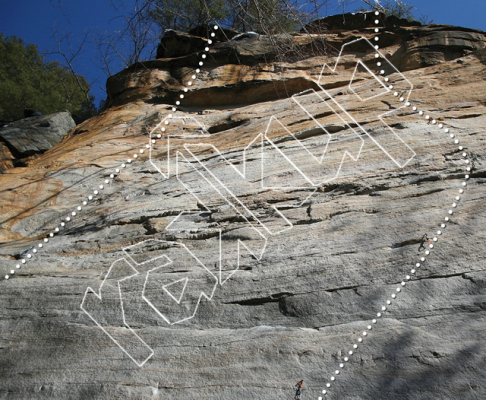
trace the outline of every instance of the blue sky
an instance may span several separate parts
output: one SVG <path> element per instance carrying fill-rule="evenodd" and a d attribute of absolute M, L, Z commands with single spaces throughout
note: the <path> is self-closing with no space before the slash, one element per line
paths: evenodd
<path fill-rule="evenodd" d="M 417 16 L 424 14 L 429 16 L 435 24 L 446 24 L 470 28 L 478 29 L 486 31 L 486 0 L 405 0 L 406 3 L 415 6 Z"/>
<path fill-rule="evenodd" d="M 67 31 L 71 33 L 73 49 L 79 46 L 79 40 L 84 36 L 84 32 L 94 29 L 106 31 L 114 31 L 121 28 L 121 21 L 116 19 L 117 13 L 110 4 L 110 0 L 0 0 L 0 32 L 7 36 L 14 35 L 18 36 L 28 43 L 33 43 L 37 45 L 41 53 L 54 51 L 58 48 L 53 36 L 53 32 L 56 27 L 60 37 Z M 96 65 L 97 61 L 94 57 L 95 50 L 94 45 L 88 43 L 75 61 L 76 72 L 87 77 L 92 86 L 92 92 L 97 98 L 96 102 L 105 97 L 105 92 L 98 86 L 105 87 L 106 77 Z M 62 59 L 50 55 L 47 59 Z M 128 0 L 127 4 L 132 2 Z"/>
<path fill-rule="evenodd" d="M 53 30 L 56 25 L 59 32 L 63 32 L 67 29 L 72 35 L 74 48 L 76 44 L 76 38 L 80 38 L 86 30 L 93 29 L 111 32 L 121 28 L 121 21 L 115 18 L 118 14 L 110 5 L 110 0 L 0 0 L 0 31 L 5 35 L 15 35 L 19 36 L 29 43 L 37 44 L 41 53 L 56 50 L 56 43 L 52 37 Z M 417 16 L 425 14 L 436 23 L 447 24 L 479 29 L 486 31 L 486 0 L 405 0 L 417 8 L 415 12 Z M 96 65 L 94 45 L 88 43 L 76 61 L 75 66 L 78 73 L 86 76 L 98 101 L 106 96 L 100 86 L 104 88 L 106 78 Z M 338 0 L 330 0 L 329 13 L 338 12 L 339 7 Z M 347 11 L 353 11 L 361 6 L 362 2 L 357 0 L 348 7 Z M 130 7 L 135 0 L 124 0 L 126 6 Z"/>

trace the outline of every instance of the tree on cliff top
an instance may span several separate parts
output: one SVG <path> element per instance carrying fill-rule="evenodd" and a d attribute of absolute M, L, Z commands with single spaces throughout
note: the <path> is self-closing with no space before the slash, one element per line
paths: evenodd
<path fill-rule="evenodd" d="M 36 45 L 25 43 L 22 39 L 15 36 L 5 37 L 0 32 L 0 92 L 0 120 L 9 121 L 23 118 L 25 109 L 36 109 L 46 114 L 54 112 L 67 110 L 83 118 L 92 116 L 96 111 L 93 103 L 94 97 L 89 94 L 90 87 L 84 76 L 74 75 L 65 67 L 55 61 L 46 62 L 44 58 L 40 55 Z"/>
<path fill-rule="evenodd" d="M 217 21 L 223 25 L 241 31 L 255 31 L 260 33 L 271 34 L 286 32 L 298 29 L 301 22 L 300 17 L 304 15 L 300 10 L 303 2 L 298 0 L 149 0 L 153 8 L 151 15 L 154 21 L 160 28 L 162 32 L 166 29 L 171 29 L 183 31 L 187 31 L 192 28 L 212 22 Z"/>
<path fill-rule="evenodd" d="M 214 20 L 226 19 L 230 14 L 227 0 L 151 0 L 152 8 L 150 15 L 162 31 L 166 29 L 172 29 L 186 32 L 192 28 L 202 25 Z"/>
<path fill-rule="evenodd" d="M 322 13 L 328 10 L 330 0 L 145 0 L 151 10 L 148 14 L 164 33 L 165 29 L 187 31 L 197 26 L 217 21 L 223 26 L 235 29 L 239 31 L 254 31 L 265 34 L 272 34 L 288 32 L 297 30 L 312 20 L 323 17 Z M 395 16 L 406 19 L 415 20 L 414 7 L 403 0 L 360 0 L 369 7 L 362 6 L 360 11 L 378 10 L 388 16 Z M 356 3 L 356 0 L 339 0 L 338 4 L 342 5 L 344 13 L 345 7 Z"/>

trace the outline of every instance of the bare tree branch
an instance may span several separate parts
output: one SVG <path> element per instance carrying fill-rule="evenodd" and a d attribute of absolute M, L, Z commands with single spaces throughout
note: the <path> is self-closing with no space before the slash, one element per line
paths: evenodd
<path fill-rule="evenodd" d="M 55 54 L 59 55 L 64 59 L 65 63 L 71 74 L 74 78 L 78 87 L 85 94 L 87 105 L 91 102 L 89 87 L 83 85 L 78 74 L 76 74 L 73 64 L 78 56 L 80 55 L 83 48 L 88 41 L 89 37 L 89 32 L 85 31 L 81 40 L 79 44 L 74 51 L 70 41 L 70 35 L 66 30 L 62 37 L 58 37 L 58 32 L 54 26 L 52 38 L 56 41 L 57 47 L 57 51 L 53 52 L 49 52 L 45 54 Z M 68 52 L 63 50 L 63 43 L 68 47 Z"/>

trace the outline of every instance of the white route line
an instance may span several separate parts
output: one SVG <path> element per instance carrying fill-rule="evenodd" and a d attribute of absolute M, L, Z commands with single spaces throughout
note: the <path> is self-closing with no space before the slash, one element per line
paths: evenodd
<path fill-rule="evenodd" d="M 345 356 L 341 357 L 341 361 L 338 366 L 325 385 L 326 389 L 321 390 L 325 398 L 329 393 L 329 389 L 344 369 L 345 365 L 354 354 L 366 337 L 368 337 L 373 327 L 388 309 L 397 296 L 417 272 L 417 270 L 431 253 L 439 239 L 437 238 L 443 234 L 442 229 L 446 229 L 446 223 L 450 221 L 450 216 L 453 214 L 457 204 L 461 199 L 460 195 L 464 194 L 467 182 L 470 178 L 470 174 L 466 174 L 456 197 L 449 210 L 447 215 L 434 236 L 431 243 L 428 244 L 428 248 L 425 252 L 425 256 L 422 256 L 415 264 L 415 268 L 410 269 L 410 274 L 406 275 L 400 284 L 381 307 L 380 311 L 376 313 L 376 315 L 368 324 L 362 333 L 352 345 L 350 349 L 344 352 Z M 425 118 L 426 121 L 442 130 L 454 140 L 454 144 L 458 145 L 460 142 L 450 130 L 422 110 L 418 110 L 417 106 L 412 106 L 412 110 Z M 462 145 L 457 148 L 462 152 L 462 156 L 468 173 L 472 171 L 471 162 L 468 158 L 468 154 L 464 150 Z M 406 99 L 395 90 L 394 95 L 399 101 L 404 103 L 406 107 L 410 107 L 411 103 L 408 95 Z M 380 58 L 380 54 L 378 51 L 378 45 L 374 45 L 376 51 L 375 58 Z M 380 22 L 377 18 L 374 22 L 377 26 Z M 389 78 L 385 76 L 384 81 L 389 83 Z M 381 68 L 382 64 L 379 60 L 377 66 Z M 375 33 L 379 33 L 379 29 L 375 27 Z M 394 89 L 393 85 L 389 85 L 389 89 Z M 317 400 L 324 400 L 321 395 Z M 375 15 L 379 16 L 380 12 L 375 12 Z M 379 72 L 384 75 L 384 69 Z M 374 40 L 378 42 L 378 35 Z M 393 69 L 397 71 L 395 67 L 392 64 Z M 382 58 L 387 61 L 386 58 Z"/>
<path fill-rule="evenodd" d="M 127 356 L 141 368 L 154 354 L 153 350 L 129 325 L 126 321 L 121 288 L 120 287 L 120 283 L 135 276 L 139 275 L 139 272 L 123 258 L 115 261 L 110 267 L 104 279 L 99 288 L 98 293 L 90 287 L 86 289 L 80 308 L 94 321 L 97 326 L 103 330 L 103 331 Z M 94 294 L 99 301 L 98 305 L 104 301 L 103 297 L 104 287 L 107 280 L 110 277 L 113 270 L 120 263 L 125 263 L 133 270 L 134 274 L 127 276 L 117 281 L 118 290 L 117 293 L 120 305 L 123 324 L 138 341 L 138 349 L 137 353 L 142 353 L 141 357 L 137 358 L 130 353 L 134 353 L 127 350 L 128 345 L 120 343 L 124 338 L 123 336 L 115 338 L 117 331 L 113 328 L 114 324 L 108 324 L 112 329 L 111 333 L 100 323 L 98 318 L 93 317 L 91 313 L 86 309 L 86 303 L 88 300 L 88 294 Z M 111 295 L 113 296 L 113 290 L 111 290 Z"/>
<path fill-rule="evenodd" d="M 147 288 L 147 284 L 149 281 L 149 275 L 155 271 L 166 266 L 166 265 L 157 266 L 147 271 L 142 293 L 142 297 L 155 311 L 158 315 L 171 325 L 184 322 L 194 317 L 196 313 L 200 303 L 203 298 L 207 299 L 208 301 L 212 299 L 218 283 L 218 278 L 210 271 L 208 267 L 201 262 L 184 244 L 176 242 L 169 242 L 156 240 L 159 242 L 164 243 L 171 243 L 175 247 L 183 249 L 192 256 L 192 257 L 197 263 L 199 267 L 206 271 L 214 280 L 214 284 L 208 295 L 205 291 L 196 290 L 199 292 L 196 305 L 195 304 L 193 310 L 190 315 L 180 319 L 176 319 L 175 321 L 170 321 L 169 317 L 161 312 L 158 306 L 154 304 L 152 300 L 149 299 L 146 293 Z M 179 305 L 183 296 L 188 283 L 188 277 L 176 280 L 162 286 L 165 292 Z M 185 281 L 185 284 L 178 300 L 165 288 L 167 287 L 181 281 Z M 173 260 L 169 258 L 170 262 L 173 263 Z M 146 240 L 151 241 L 152 239 Z M 147 242 L 145 241 L 141 243 Z"/>
<path fill-rule="evenodd" d="M 120 283 L 139 275 L 139 272 L 124 259 L 120 259 L 113 263 L 99 289 L 98 295 L 92 288 L 88 287 L 86 290 L 81 307 L 86 313 L 123 351 L 139 366 L 143 366 L 147 360 L 153 356 L 154 352 L 133 330 L 126 322 L 125 313 L 123 305 L 123 300 Z M 114 333 L 109 332 L 88 312 L 84 308 L 88 293 L 92 293 L 101 303 L 103 300 L 103 295 L 102 291 L 107 278 L 109 277 L 116 263 L 125 261 L 135 272 L 133 275 L 127 276 L 117 281 L 118 287 L 118 296 L 122 312 L 122 317 L 123 323 L 129 330 L 139 341 L 139 350 L 141 350 L 142 356 L 137 359 L 130 354 L 114 337 Z M 345 363 L 349 361 L 349 357 L 352 356 L 358 347 L 358 343 L 362 343 L 364 338 L 368 336 L 368 332 L 372 330 L 372 326 L 377 323 L 377 318 L 379 319 L 387 309 L 387 308 L 401 291 L 402 289 L 411 278 L 411 275 L 416 274 L 416 268 L 419 268 L 426 259 L 426 256 L 430 255 L 430 251 L 434 248 L 434 244 L 438 241 L 438 236 L 442 235 L 442 230 L 437 230 L 437 236 L 433 237 L 432 241 L 435 242 L 429 244 L 429 249 L 425 251 L 425 256 L 421 257 L 420 261 L 416 262 L 415 267 L 410 272 L 396 289 L 395 293 L 391 294 L 390 299 L 386 299 L 386 305 L 381 306 L 381 311 L 376 314 L 376 318 L 373 318 L 362 334 L 352 346 L 352 349 L 347 352 L 347 356 L 343 357 L 338 369 L 335 370 L 334 375 L 330 376 L 330 381 L 326 385 L 327 390 L 331 386 L 331 382 L 335 381 L 340 372 L 344 368 Z M 49 242 L 49 238 L 51 238 L 58 234 L 66 225 L 73 218 L 82 210 L 82 206 L 87 206 L 89 202 L 93 201 L 105 187 L 105 185 L 110 184 L 115 177 L 115 174 L 110 174 L 110 179 L 104 179 L 104 184 L 100 184 L 97 189 L 92 192 L 93 194 L 88 196 L 88 198 L 82 202 L 82 204 L 69 213 L 69 215 L 61 222 L 59 226 L 54 229 L 43 241 L 37 244 L 32 251 L 29 250 L 26 254 L 15 267 L 17 270 L 21 268 L 21 265 L 26 264 L 33 256 L 37 254 L 39 250 L 43 248 L 45 244 Z M 457 202 L 461 200 L 460 195 L 464 194 L 465 189 L 467 185 L 467 180 L 471 177 L 467 173 L 464 180 L 461 184 L 462 186 L 459 191 L 459 195 L 455 197 L 455 202 L 453 203 L 448 211 L 448 216 L 445 217 L 443 223 L 439 224 L 441 229 L 445 229 L 446 225 L 444 222 L 450 222 L 450 217 L 449 216 L 453 214 L 454 210 L 457 206 Z M 349 88 L 361 99 L 358 93 L 355 91 L 352 83 L 358 67 L 359 66 L 363 67 L 386 89 L 387 93 L 394 89 L 393 85 L 387 85 L 378 80 L 378 79 L 374 73 L 363 63 L 359 62 L 354 70 L 352 79 L 350 81 Z M 355 121 L 339 103 L 322 88 L 321 83 L 321 79 L 325 70 L 326 66 L 324 67 L 319 80 L 319 85 L 323 92 L 325 93 L 338 109 L 337 115 L 342 119 L 341 112 L 345 114 L 346 117 L 355 122 Z M 376 50 L 375 58 L 380 59 L 377 63 L 378 68 L 382 66 L 382 61 L 388 64 L 395 72 L 399 73 L 410 86 L 412 88 L 412 84 L 384 57 Z M 412 158 L 408 159 L 405 163 L 401 163 L 398 161 L 390 154 L 370 135 L 358 124 L 356 123 L 362 131 L 366 134 L 400 167 L 405 166 Z M 398 91 L 394 91 L 394 96 L 398 98 L 400 102 L 403 102 L 404 106 L 398 108 L 408 107 L 412 106 L 409 100 L 411 88 L 405 97 Z M 184 278 L 165 285 L 162 287 L 167 294 L 179 305 L 187 284 L 186 280 L 184 286 L 180 299 L 176 299 L 167 289 L 169 285 L 179 282 L 183 280 Z M 433 125 L 437 125 L 438 129 L 443 129 L 446 134 L 449 134 L 449 129 L 435 119 L 431 118 L 429 115 L 425 115 L 425 120 Z M 170 157 L 168 157 L 168 163 L 167 174 L 154 164 L 154 166 L 162 175 L 168 178 L 170 171 Z M 469 172 L 473 169 L 467 164 L 471 163 L 466 152 L 463 152 L 462 155 L 467 166 L 465 171 Z M 132 164 L 132 159 L 129 159 L 114 171 L 116 174 L 120 173 L 121 169 L 127 168 L 127 164 Z M 222 285 L 229 277 L 224 281 L 222 281 L 221 268 L 219 279 L 201 263 L 208 272 L 215 277 L 216 281 Z M 144 147 L 152 152 L 152 145 L 155 144 L 155 137 L 150 136 L 150 144 Z M 411 109 L 421 116 L 424 116 L 424 111 L 420 110 L 414 105 Z M 282 155 L 294 166 L 296 170 L 300 172 L 299 168 L 282 151 Z M 214 293 L 214 289 L 210 296 L 201 294 L 194 312 L 195 313 L 200 301 L 203 296 L 210 299 Z M 265 133 L 265 140 L 266 140 L 279 151 L 278 147 L 267 137 L 268 127 Z M 251 250 L 242 242 L 238 241 L 238 257 L 239 259 L 240 244 L 245 246 L 246 250 L 253 254 Z M 5 274 L 5 279 L 8 279 L 15 274 L 15 270 L 11 269 L 10 274 Z M 452 138 L 457 146 L 459 141 L 454 134 L 450 133 L 451 140 Z M 379 116 L 380 120 L 386 125 L 386 124 L 382 117 L 391 112 L 395 112 L 397 110 L 393 110 Z M 350 153 L 346 153 L 343 157 L 347 154 L 356 162 L 357 157 L 353 157 Z M 389 83 L 389 78 L 387 76 L 382 80 L 386 83 Z M 169 136 L 167 139 L 168 153 L 170 150 Z M 328 393 L 326 389 L 322 391 L 323 395 L 327 395 Z M 176 100 L 176 106 L 180 106 L 180 100 Z M 307 150 L 307 148 L 299 139 L 299 143 Z M 136 159 L 138 158 L 138 154 L 134 154 L 132 158 Z M 459 151 L 464 151 L 463 146 L 459 146 Z M 372 45 L 367 39 L 363 38 L 357 40 L 365 40 L 371 45 Z M 203 67 L 203 62 L 199 60 L 199 66 Z M 178 96 L 182 100 L 184 97 L 184 93 Z M 140 154 L 144 153 L 146 149 L 140 149 Z M 180 153 L 176 154 L 176 158 L 182 156 L 184 156 Z M 337 62 L 335 68 L 330 70 L 334 73 L 337 67 Z M 316 184 L 307 178 L 308 182 L 314 185 Z M 379 29 L 375 27 L 375 32 L 379 34 Z M 170 114 L 169 119 L 173 118 L 175 119 L 180 118 L 171 116 Z M 342 47 L 340 55 L 343 54 L 344 46 Z M 157 137 L 159 140 L 162 136 L 157 133 Z M 374 23 L 379 24 L 379 20 L 377 18 Z M 374 49 L 378 50 L 378 45 L 374 45 Z M 209 47 L 205 47 L 205 52 L 209 51 Z M 206 54 L 202 54 L 202 58 L 206 59 Z M 380 74 L 383 75 L 385 71 L 381 69 Z M 260 234 L 266 239 L 259 230 L 255 230 Z M 263 175 L 263 158 L 262 160 L 262 177 Z M 294 94 L 293 98 L 297 103 L 296 96 Z M 200 70 L 196 68 L 196 73 L 200 73 Z M 196 79 L 196 75 L 192 75 L 192 79 Z M 149 303 L 151 302 L 145 297 L 143 298 Z M 184 91 L 185 93 L 189 90 L 185 87 Z M 368 97 L 361 100 L 366 100 L 373 97 Z M 321 158 L 321 163 L 324 159 L 324 154 Z M 178 110 L 173 106 L 172 111 Z M 378 35 L 374 40 L 378 42 Z M 212 43 L 211 38 L 208 43 L 208 45 Z M 215 36 L 214 32 L 212 32 L 211 37 Z M 289 134 L 298 140 L 294 135 L 289 133 Z M 192 81 L 187 84 L 192 86 Z M 188 119 L 192 117 L 180 117 Z M 230 276 L 237 271 L 235 269 Z M 208 137 L 205 134 L 201 137 Z M 161 314 L 162 318 L 167 319 Z M 190 193 L 197 198 L 192 192 Z M 153 269 L 161 268 L 160 266 Z M 380 13 L 376 13 L 377 17 Z M 215 26 L 215 30 L 219 27 Z M 165 123 L 164 119 L 161 123 Z M 307 176 L 302 173 L 305 178 Z M 145 288 L 147 278 L 144 285 Z M 322 396 L 318 398 L 322 400 Z M 173 222 L 179 217 L 176 217 Z M 308 197 L 309 197 L 313 194 L 311 193 Z M 305 202 L 306 198 L 301 204 Z M 284 129 L 286 128 L 281 124 Z M 407 144 L 402 141 L 405 145 Z M 244 178 L 245 174 L 242 175 Z M 220 182 L 223 187 L 224 185 Z M 339 174 L 340 167 L 338 171 Z"/>
<path fill-rule="evenodd" d="M 129 158 L 124 162 L 109 175 L 109 179 L 105 178 L 102 183 L 94 190 L 87 197 L 81 204 L 71 211 L 68 211 L 67 217 L 63 218 L 57 227 L 44 238 L 43 241 L 38 243 L 28 250 L 21 254 L 21 256 L 25 255 L 25 257 L 20 259 L 18 264 L 14 265 L 16 269 L 11 269 L 9 274 L 4 275 L 4 280 L 7 280 L 14 276 L 17 270 L 18 270 L 35 256 L 54 237 L 58 235 L 74 217 L 78 216 L 80 211 L 91 202 L 95 201 L 107 185 L 111 184 L 116 177 L 122 170 L 127 168 L 134 160 L 138 159 L 139 154 L 144 154 L 146 149 L 150 149 L 150 145 L 146 144 L 144 148 L 140 149 L 138 153 L 133 154 L 133 160 Z M 206 57 L 205 53 L 209 51 L 209 47 L 205 47 L 204 52 L 201 56 L 204 60 Z M 180 94 L 178 98 L 182 100 L 185 96 L 184 94 Z M 207 43 L 210 45 L 213 43 L 212 39 L 208 39 Z M 215 38 L 215 33 L 211 32 L 210 37 Z M 203 67 L 203 62 L 199 60 L 199 66 Z M 176 100 L 176 106 L 180 105 L 180 100 Z M 214 31 L 220 28 L 216 25 L 214 25 Z M 196 73 L 200 73 L 200 68 L 196 68 Z M 184 87 L 183 92 L 187 93 L 188 89 Z M 177 111 L 176 107 L 172 107 L 173 112 Z M 192 79 L 196 79 L 196 75 L 192 75 Z M 192 81 L 187 84 L 192 86 Z"/>

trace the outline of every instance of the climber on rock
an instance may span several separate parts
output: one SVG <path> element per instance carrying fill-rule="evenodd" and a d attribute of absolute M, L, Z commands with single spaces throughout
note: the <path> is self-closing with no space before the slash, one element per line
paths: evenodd
<path fill-rule="evenodd" d="M 306 212 L 309 218 L 312 219 L 311 213 L 312 209 L 312 203 L 309 203 L 308 207 L 307 208 Z"/>
<path fill-rule="evenodd" d="M 469 158 L 471 162 L 471 172 L 475 170 L 476 170 L 476 164 L 480 162 L 479 161 L 477 155 L 476 155 L 471 152 L 470 154 L 469 152 Z"/>
<path fill-rule="evenodd" d="M 21 255 L 25 255 L 27 253 L 31 250 L 35 248 L 35 246 L 31 246 L 30 248 L 26 250 L 22 253 L 21 254 Z"/>
<path fill-rule="evenodd" d="M 301 380 L 295 385 L 296 391 L 294 400 L 300 400 L 301 398 L 302 393 L 303 389 L 303 380 Z"/>
<path fill-rule="evenodd" d="M 425 245 L 424 247 L 425 242 L 430 243 L 431 243 L 430 239 L 428 237 L 426 232 L 421 239 L 420 241 L 420 245 L 418 250 L 419 252 L 423 249 L 425 249 Z"/>

